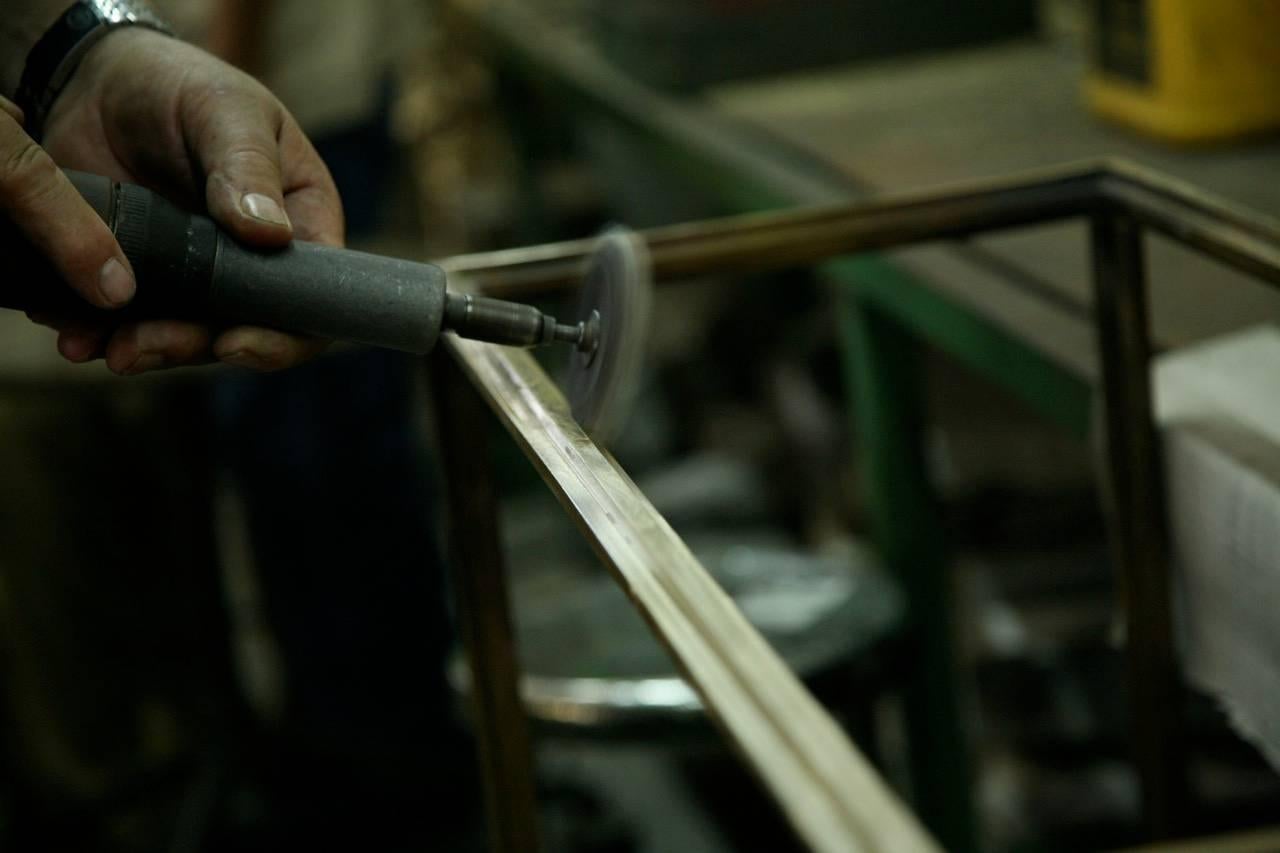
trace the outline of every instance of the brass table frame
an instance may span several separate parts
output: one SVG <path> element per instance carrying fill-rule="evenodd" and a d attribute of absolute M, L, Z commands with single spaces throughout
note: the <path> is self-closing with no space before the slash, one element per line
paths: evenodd
<path fill-rule="evenodd" d="M 577 426 L 561 393 L 527 352 L 477 344 L 448 336 L 433 362 L 439 431 L 449 489 L 453 562 L 467 651 L 475 678 L 474 703 L 495 850 L 537 850 L 536 807 L 526 723 L 519 698 L 493 484 L 480 422 L 485 405 L 496 415 L 680 665 L 711 714 L 811 848 L 824 851 L 937 849 L 931 838 L 721 590 L 615 461 Z M 1131 738 L 1148 828 L 1153 837 L 1174 834 L 1186 795 L 1186 767 L 1180 739 L 1180 687 L 1173 641 L 1163 472 L 1152 412 L 1144 234 L 1153 231 L 1274 285 L 1280 285 L 1280 224 L 1128 163 L 1107 160 L 877 201 L 740 216 L 645 231 L 658 281 L 809 265 L 834 256 L 899 247 L 1079 217 L 1090 220 L 1097 338 L 1102 374 L 1106 506 L 1126 625 Z M 569 287 L 579 278 L 591 241 L 570 242 L 460 257 L 446 263 L 454 277 L 490 295 L 527 297 Z"/>

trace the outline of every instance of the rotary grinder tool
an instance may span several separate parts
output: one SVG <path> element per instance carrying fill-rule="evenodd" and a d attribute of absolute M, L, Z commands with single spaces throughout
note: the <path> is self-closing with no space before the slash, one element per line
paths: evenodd
<path fill-rule="evenodd" d="M 574 346 L 568 383 L 575 413 L 587 429 L 616 422 L 630 378 L 638 369 L 638 348 L 644 335 L 643 312 L 627 308 L 638 300 L 648 309 L 648 266 L 636 260 L 643 252 L 643 241 L 608 233 L 588 266 L 587 284 L 578 322 L 563 324 L 532 306 L 447 290 L 445 271 L 439 266 L 296 241 L 284 249 L 263 251 L 240 245 L 209 218 L 184 211 L 149 190 L 94 175 L 67 171 L 69 179 L 112 230 L 134 269 L 138 290 L 129 305 L 114 312 L 95 308 L 65 286 L 56 286 L 57 277 L 48 264 L 11 225 L 0 224 L 0 248 L 5 258 L 5 272 L 0 282 L 0 307 L 112 324 L 159 318 L 184 319 L 224 326 L 255 325 L 421 354 L 433 349 L 442 330 L 485 342 L 526 347 L 560 342 Z"/>

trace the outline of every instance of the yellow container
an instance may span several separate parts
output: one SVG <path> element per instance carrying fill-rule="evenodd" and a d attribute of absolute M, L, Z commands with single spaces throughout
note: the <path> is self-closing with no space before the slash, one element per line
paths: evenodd
<path fill-rule="evenodd" d="M 1201 142 L 1234 138 L 1280 127 L 1280 0 L 1093 0 L 1092 63 L 1085 85 L 1086 100 L 1099 114 L 1155 136 L 1181 142 Z"/>

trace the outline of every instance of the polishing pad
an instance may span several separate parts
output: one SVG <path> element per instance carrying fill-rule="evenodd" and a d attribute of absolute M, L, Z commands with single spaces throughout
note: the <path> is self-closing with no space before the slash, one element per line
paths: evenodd
<path fill-rule="evenodd" d="M 639 386 L 648 336 L 653 284 L 647 247 L 643 239 L 628 229 L 615 226 L 602 235 L 588 260 L 577 319 L 589 325 L 598 324 L 596 346 L 590 351 L 575 350 L 571 356 L 566 382 L 566 392 L 574 417 L 599 444 L 606 444 L 620 433 L 627 420 Z"/>

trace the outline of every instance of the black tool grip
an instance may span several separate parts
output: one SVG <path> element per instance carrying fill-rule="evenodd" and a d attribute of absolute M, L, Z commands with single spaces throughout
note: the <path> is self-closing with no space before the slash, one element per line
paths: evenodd
<path fill-rule="evenodd" d="M 118 184 L 99 176 L 70 171 L 66 173 L 86 200 L 110 227 L 134 268 L 138 286 L 136 296 L 128 307 L 117 312 L 93 307 L 65 284 L 50 264 L 31 244 L 13 223 L 0 221 L 0 250 L 6 260 L 6 271 L 0 283 L 0 307 L 105 323 L 113 325 L 133 319 L 164 317 L 199 320 L 209 317 L 209 298 L 218 240 L 218 230 L 208 218 L 191 215 L 152 192 L 134 185 Z"/>
<path fill-rule="evenodd" d="M 210 218 L 183 211 L 160 196 L 141 187 L 115 183 L 103 177 L 68 171 L 71 181 L 112 230 L 134 269 L 138 290 L 129 305 L 116 311 L 93 307 L 62 282 L 55 270 L 12 223 L 0 221 L 0 257 L 5 258 L 5 271 L 0 277 L 0 307 L 116 325 L 143 319 L 184 319 L 220 326 L 249 324 L 421 353 L 434 347 L 443 319 L 445 276 L 440 267 L 297 241 L 285 248 L 265 251 L 245 247 L 221 232 Z"/>

